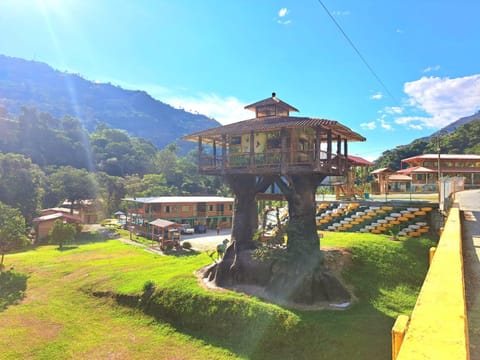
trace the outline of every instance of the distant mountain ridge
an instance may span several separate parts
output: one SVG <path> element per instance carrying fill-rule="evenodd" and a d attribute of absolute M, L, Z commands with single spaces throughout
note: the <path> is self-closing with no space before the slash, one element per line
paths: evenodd
<path fill-rule="evenodd" d="M 461 118 L 453 122 L 436 132 L 432 134 L 429 138 L 437 136 L 440 134 L 446 134 L 451 133 L 460 126 L 476 120 L 480 120 L 480 111 L 478 111 L 478 112 L 472 115 Z"/>
<path fill-rule="evenodd" d="M 375 168 L 379 168 L 388 167 L 394 170 L 399 170 L 400 162 L 403 159 L 422 154 L 441 152 L 445 154 L 480 154 L 480 111 L 475 114 L 461 118 L 455 121 L 429 136 L 424 137 L 417 139 L 406 145 L 400 145 L 392 149 L 384 151 L 380 157 L 375 160 Z"/>
<path fill-rule="evenodd" d="M 89 131 L 93 131 L 98 124 L 105 123 L 114 128 L 126 130 L 133 136 L 145 138 L 153 142 L 157 147 L 162 148 L 170 143 L 177 141 L 184 135 L 220 125 L 217 121 L 201 114 L 194 114 L 171 106 L 153 98 L 144 91 L 127 90 L 120 87 L 105 83 L 98 83 L 87 80 L 76 74 L 67 73 L 56 70 L 44 63 L 0 55 L 0 102 L 11 114 L 19 115 L 21 106 L 32 106 L 43 112 L 47 112 L 56 117 L 70 115 L 79 119 Z"/>

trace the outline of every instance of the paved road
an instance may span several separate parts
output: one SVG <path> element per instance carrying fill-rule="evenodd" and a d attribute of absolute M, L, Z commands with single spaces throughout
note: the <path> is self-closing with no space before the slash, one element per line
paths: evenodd
<path fill-rule="evenodd" d="M 471 360 L 480 359 L 480 190 L 469 190 L 457 193 L 457 201 L 459 202 L 462 213 L 462 231 L 465 280 L 467 308 L 469 325 L 470 351 L 470 356 Z"/>
<path fill-rule="evenodd" d="M 231 229 L 222 229 L 219 234 L 214 230 L 210 230 L 204 234 L 182 235 L 182 242 L 187 241 L 192 244 L 192 248 L 199 251 L 212 250 L 216 249 L 216 245 L 220 244 L 224 239 L 228 239 L 230 242 L 231 236 Z"/>

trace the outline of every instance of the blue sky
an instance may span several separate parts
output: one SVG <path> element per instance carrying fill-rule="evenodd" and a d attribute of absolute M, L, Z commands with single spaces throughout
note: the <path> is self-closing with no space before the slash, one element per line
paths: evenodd
<path fill-rule="evenodd" d="M 373 160 L 386 150 L 429 134 L 463 116 L 471 115 L 480 109 L 480 27 L 478 21 L 480 2 L 476 0 L 393 0 L 387 1 L 321 0 L 328 10 L 352 41 L 386 88 L 372 74 L 337 28 L 319 1 L 227 0 L 0 0 L 0 54 L 45 62 L 59 70 L 78 73 L 90 80 L 113 83 L 129 89 L 144 89 L 156 98 L 172 105 L 211 116 L 224 124 L 252 117 L 242 106 L 267 97 L 275 90 L 278 97 L 301 110 L 298 115 L 325 118 L 339 121 L 367 138 L 366 142 L 352 144 L 350 153 Z"/>

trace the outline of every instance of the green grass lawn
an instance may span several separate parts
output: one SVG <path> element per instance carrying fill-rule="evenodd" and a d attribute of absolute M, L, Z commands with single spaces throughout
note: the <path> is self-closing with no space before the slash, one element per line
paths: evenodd
<path fill-rule="evenodd" d="M 347 310 L 329 310 L 308 312 L 285 309 L 249 296 L 228 291 L 214 292 L 205 290 L 199 286 L 192 272 L 212 261 L 207 255 L 202 253 L 189 256 L 165 256 L 148 253 L 143 249 L 124 244 L 117 240 L 101 241 L 85 241 L 67 246 L 65 250 L 59 251 L 56 246 L 43 246 L 26 252 L 8 255 L 6 259 L 7 267 L 14 265 L 16 272 L 28 275 L 25 297 L 21 302 L 0 311 L 0 359 L 228 359 L 233 358 L 278 359 L 386 359 L 390 357 L 390 329 L 399 313 L 409 314 L 415 303 L 416 295 L 426 273 L 430 241 L 426 239 L 410 239 L 399 242 L 389 241 L 388 237 L 368 234 L 326 233 L 321 245 L 349 248 L 353 254 L 353 264 L 344 277 L 353 285 L 359 301 Z M 96 292 L 127 295 L 122 304 L 142 300 L 144 283 L 151 280 L 157 286 L 152 296 L 144 299 L 143 307 L 122 306 L 112 298 L 92 296 Z"/>

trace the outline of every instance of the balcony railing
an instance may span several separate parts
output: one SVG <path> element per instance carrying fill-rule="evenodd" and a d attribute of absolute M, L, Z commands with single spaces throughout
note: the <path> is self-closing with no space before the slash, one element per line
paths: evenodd
<path fill-rule="evenodd" d="M 220 171 L 231 172 L 239 172 L 243 169 L 264 171 L 280 169 L 296 168 L 301 169 L 302 167 L 314 171 L 323 172 L 341 175 L 344 174 L 347 168 L 347 162 L 345 156 L 341 155 L 334 155 L 328 160 L 327 152 L 322 151 L 319 158 L 317 159 L 313 150 L 291 150 L 284 152 L 277 150 L 272 150 L 261 153 L 228 153 L 225 157 L 202 154 L 200 158 L 199 165 L 200 170 L 206 172 L 216 172 Z"/>

